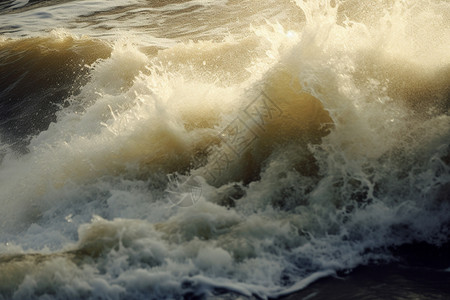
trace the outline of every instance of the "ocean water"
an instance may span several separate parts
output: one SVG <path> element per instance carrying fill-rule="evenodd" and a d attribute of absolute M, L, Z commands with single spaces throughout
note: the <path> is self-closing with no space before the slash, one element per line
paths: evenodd
<path fill-rule="evenodd" d="M 293 299 L 376 299 L 446 299 L 449 295 L 450 245 L 450 2 L 445 0 L 293 0 L 117 0 L 113 1 L 83 0 L 8 0 L 0 2 L 0 299 L 271 299 L 287 296 Z"/>

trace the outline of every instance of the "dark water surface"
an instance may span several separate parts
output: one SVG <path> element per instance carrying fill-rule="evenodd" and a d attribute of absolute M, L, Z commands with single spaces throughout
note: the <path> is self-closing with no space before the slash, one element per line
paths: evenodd
<path fill-rule="evenodd" d="M 337 278 L 328 278 L 319 280 L 304 290 L 293 295 L 281 298 L 286 300 L 301 299 L 337 299 L 341 300 L 362 299 L 364 300 L 399 299 L 448 299 L 450 296 L 450 289 L 448 283 L 450 280 L 450 274 L 446 272 L 422 268 L 418 269 L 404 266 L 391 266 L 380 266 L 360 267 L 353 271 L 348 275 L 341 276 Z"/>

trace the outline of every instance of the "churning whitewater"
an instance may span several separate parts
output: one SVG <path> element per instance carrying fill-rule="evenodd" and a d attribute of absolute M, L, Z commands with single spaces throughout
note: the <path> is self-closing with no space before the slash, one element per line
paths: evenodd
<path fill-rule="evenodd" d="M 0 299 L 198 299 L 277 298 L 301 290 L 316 280 L 365 265 L 388 263 L 398 259 L 391 250 L 402 245 L 424 243 L 438 248 L 450 242 L 450 2 L 444 0 L 392 1 L 273 0 L 109 1 L 52 1 L 3 1 L 0 10 Z"/>

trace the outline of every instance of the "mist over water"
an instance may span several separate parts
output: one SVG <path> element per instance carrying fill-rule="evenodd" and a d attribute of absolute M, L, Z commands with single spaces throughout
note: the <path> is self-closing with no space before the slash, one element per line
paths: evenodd
<path fill-rule="evenodd" d="M 450 213 L 450 3 L 446 1 L 248 1 L 6 1 L 0 5 L 0 299 L 147 299 L 276 298 L 303 289 L 316 280 L 367 265 L 401 261 L 426 245 L 441 255 L 448 245 Z M 448 271 L 448 255 L 435 268 Z"/>

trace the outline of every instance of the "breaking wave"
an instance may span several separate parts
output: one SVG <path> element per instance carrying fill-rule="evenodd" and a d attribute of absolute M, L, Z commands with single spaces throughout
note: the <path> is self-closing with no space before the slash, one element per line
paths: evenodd
<path fill-rule="evenodd" d="M 121 37 L 113 41 L 79 36 L 60 29 L 39 37 L 0 38 L 1 91 L 0 163 L 0 298 L 31 299 L 46 297 L 59 299 L 80 298 L 139 299 L 214 297 L 226 291 L 250 297 L 279 297 L 301 289 L 317 279 L 366 264 L 387 262 L 397 259 L 390 250 L 405 244 L 424 242 L 438 247 L 448 242 L 450 207 L 450 60 L 448 23 L 450 7 L 446 1 L 379 1 L 296 1 L 283 6 L 298 9 L 295 15 L 268 14 L 267 21 L 238 29 L 222 39 L 193 39 L 158 45 L 140 44 L 138 39 Z"/>

